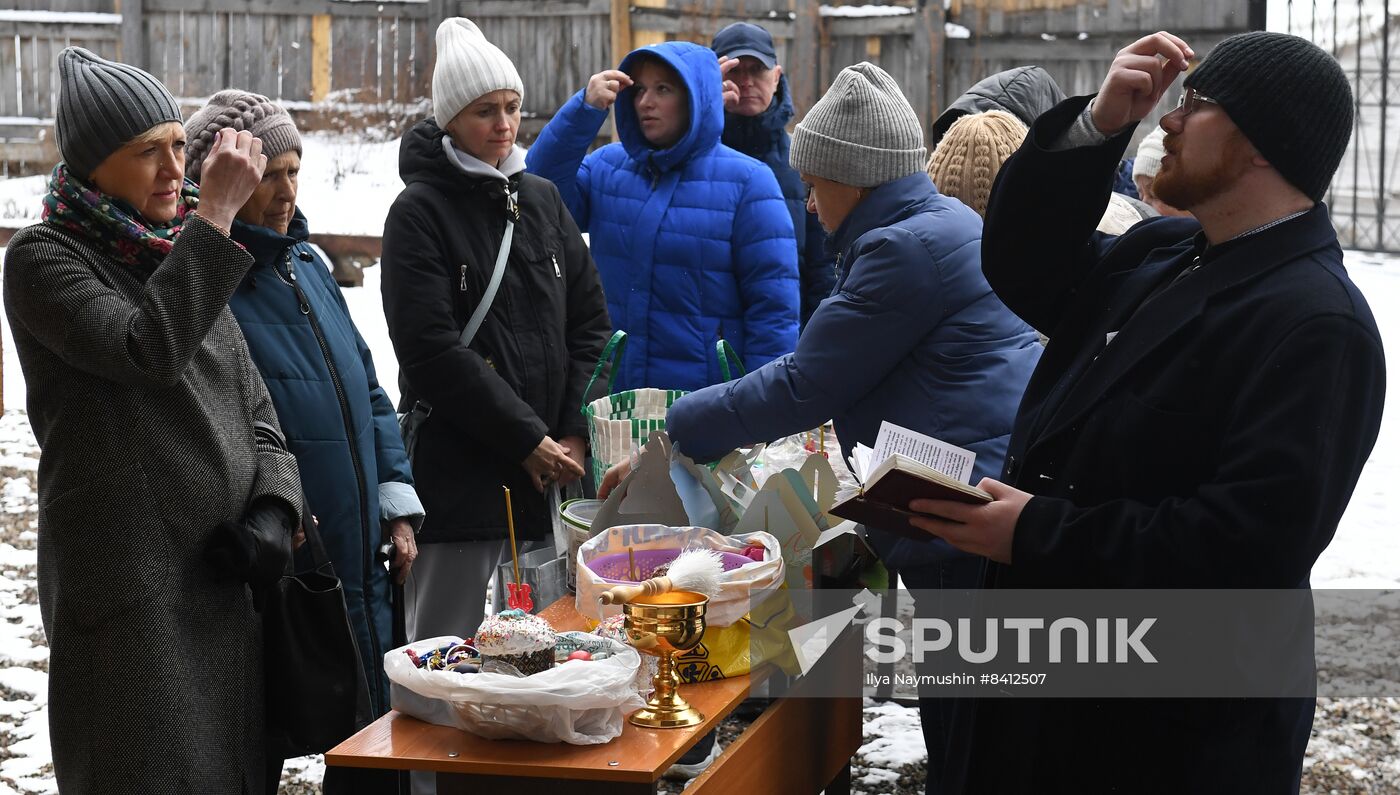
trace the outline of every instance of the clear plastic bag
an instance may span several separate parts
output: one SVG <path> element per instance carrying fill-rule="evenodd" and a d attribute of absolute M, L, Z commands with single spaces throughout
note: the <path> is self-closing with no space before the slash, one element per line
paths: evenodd
<path fill-rule="evenodd" d="M 460 639 L 448 636 L 422 640 L 385 653 L 385 671 L 392 684 L 392 708 L 423 720 L 454 727 L 490 739 L 519 739 L 587 745 L 605 743 L 621 735 L 626 715 L 645 706 L 634 687 L 641 660 L 636 650 L 618 641 L 585 633 L 571 632 L 562 634 L 573 646 L 605 652 L 611 655 L 603 659 L 569 661 L 542 672 L 523 678 L 491 673 L 460 674 L 450 671 L 430 671 L 417 668 L 404 651 L 425 652 Z"/>

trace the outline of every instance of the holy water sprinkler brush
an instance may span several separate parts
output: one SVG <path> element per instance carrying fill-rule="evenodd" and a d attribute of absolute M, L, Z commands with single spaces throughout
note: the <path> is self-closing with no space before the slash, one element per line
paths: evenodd
<path fill-rule="evenodd" d="M 721 556 L 712 550 L 695 549 L 684 551 L 669 564 L 667 574 L 633 585 L 619 585 L 604 591 L 599 597 L 599 602 L 606 605 L 627 603 L 639 598 L 671 591 L 689 591 L 712 597 L 718 593 L 719 582 L 723 567 Z"/>

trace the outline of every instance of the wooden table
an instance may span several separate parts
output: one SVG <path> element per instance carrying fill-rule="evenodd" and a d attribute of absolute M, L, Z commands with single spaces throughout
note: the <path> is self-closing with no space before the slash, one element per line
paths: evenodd
<path fill-rule="evenodd" d="M 680 687 L 684 697 L 707 716 L 702 725 L 685 729 L 646 729 L 627 722 L 621 736 L 606 744 L 588 746 L 481 738 L 453 728 L 428 724 L 393 710 L 325 754 L 328 765 L 368 768 L 436 771 L 439 795 L 493 792 L 509 795 L 652 795 L 663 772 L 748 697 L 751 679 L 745 676 Z M 800 683 L 793 696 L 775 700 L 686 791 L 690 795 L 812 795 L 824 790 L 830 795 L 848 795 L 851 759 L 862 741 L 860 698 L 801 698 Z M 559 631 L 584 629 L 584 620 L 574 609 L 571 595 L 539 613 Z"/>

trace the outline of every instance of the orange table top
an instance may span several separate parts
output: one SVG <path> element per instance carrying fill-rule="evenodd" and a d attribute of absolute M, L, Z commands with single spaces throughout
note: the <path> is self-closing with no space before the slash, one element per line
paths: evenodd
<path fill-rule="evenodd" d="M 454 728 L 429 724 L 393 710 L 325 754 L 327 764 L 354 767 L 427 770 L 462 774 L 579 779 L 636 783 L 652 782 L 749 695 L 750 677 L 742 676 L 680 687 L 682 696 L 707 717 L 704 723 L 695 727 L 676 729 L 648 729 L 625 722 L 622 735 L 606 744 L 586 746 L 516 740 L 489 740 Z M 556 602 L 539 613 L 558 631 L 585 630 L 585 619 L 575 611 L 572 595 Z"/>

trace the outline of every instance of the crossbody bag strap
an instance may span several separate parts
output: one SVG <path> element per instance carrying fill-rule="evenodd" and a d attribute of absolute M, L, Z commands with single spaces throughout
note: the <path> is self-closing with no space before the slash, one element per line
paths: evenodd
<path fill-rule="evenodd" d="M 460 336 L 460 341 L 464 347 L 469 347 L 484 321 L 497 293 L 503 278 L 512 243 L 514 227 L 520 216 L 518 201 L 518 193 L 512 192 L 507 194 L 507 207 L 508 211 L 505 229 L 491 279 L 478 305 L 470 317 Z"/>

